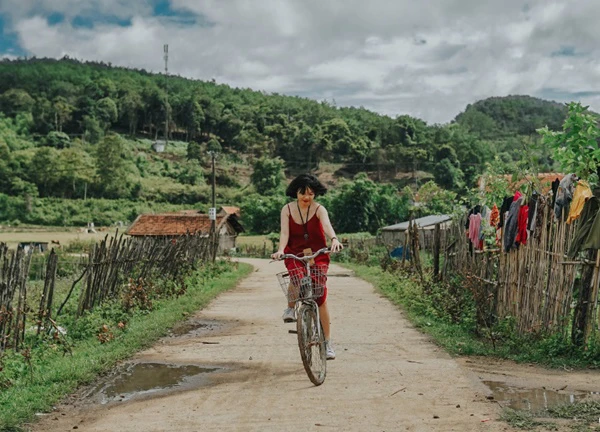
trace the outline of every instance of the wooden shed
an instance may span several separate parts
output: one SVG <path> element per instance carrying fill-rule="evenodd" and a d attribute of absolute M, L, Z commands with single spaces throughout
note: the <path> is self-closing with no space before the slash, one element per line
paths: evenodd
<path fill-rule="evenodd" d="M 154 214 L 145 214 L 139 215 L 125 233 L 132 236 L 157 236 L 173 238 L 188 234 L 194 234 L 209 235 L 211 227 L 211 221 L 208 215 L 195 210 L 183 210 L 185 211 Z M 225 211 L 223 207 L 217 215 L 216 222 L 216 229 L 219 234 L 219 253 L 230 250 L 236 247 L 236 239 L 239 233 L 244 232 L 243 228 L 239 221 L 239 209 L 237 209 L 237 214 L 229 208 Z"/>
<path fill-rule="evenodd" d="M 422 247 L 428 247 L 432 244 L 433 238 L 433 231 L 437 223 L 440 223 L 440 228 L 442 232 L 449 228 L 451 223 L 451 215 L 431 215 L 414 219 L 413 222 L 419 227 L 420 239 L 420 243 Z M 396 247 L 404 244 L 405 234 L 409 227 L 410 221 L 405 221 L 400 223 L 382 228 L 381 237 L 383 243 L 391 247 Z"/>

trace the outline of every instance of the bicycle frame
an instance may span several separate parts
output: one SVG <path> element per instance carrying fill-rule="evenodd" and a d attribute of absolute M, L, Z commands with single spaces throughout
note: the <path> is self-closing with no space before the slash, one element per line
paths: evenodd
<path fill-rule="evenodd" d="M 305 272 L 300 272 L 300 278 L 291 277 L 292 270 L 302 270 L 301 266 L 289 269 L 287 273 L 283 273 L 281 285 L 288 298 L 288 302 L 293 298 L 297 319 L 298 345 L 305 370 L 310 380 L 316 385 L 320 385 L 324 382 L 326 373 L 326 361 L 324 331 L 322 327 L 319 308 L 314 296 L 320 294 L 317 290 L 320 286 L 319 281 L 313 281 L 326 273 L 320 274 L 321 270 L 318 265 L 311 269 L 310 261 L 322 254 L 331 252 L 328 248 L 324 248 L 311 255 L 301 257 L 291 254 L 284 254 L 280 259 L 292 259 L 302 262 Z M 292 296 L 290 292 L 293 288 L 299 291 Z M 317 356 L 313 356 L 313 348 L 317 349 Z M 316 361 L 316 370 L 312 361 L 316 359 L 321 359 Z M 287 276 L 287 287 L 285 282 Z M 311 324 L 307 322 L 307 317 Z"/>

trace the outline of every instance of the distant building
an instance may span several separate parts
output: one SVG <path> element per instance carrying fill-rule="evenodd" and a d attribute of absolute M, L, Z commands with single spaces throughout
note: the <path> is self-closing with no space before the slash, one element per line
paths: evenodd
<path fill-rule="evenodd" d="M 440 223 L 440 230 L 446 230 L 451 225 L 451 215 L 431 215 L 420 218 L 413 219 L 413 223 L 419 227 L 420 244 L 423 246 L 430 244 L 433 238 L 433 231 L 437 223 Z M 394 247 L 403 245 L 405 240 L 406 233 L 409 227 L 410 221 L 406 221 L 393 225 L 387 226 L 381 229 L 381 239 L 384 244 Z"/>
<path fill-rule="evenodd" d="M 161 153 L 165 151 L 165 141 L 163 140 L 156 140 L 152 145 L 152 146 L 156 153 Z"/>
<path fill-rule="evenodd" d="M 184 210 L 179 212 L 175 212 L 155 214 L 145 214 L 139 215 L 126 232 L 127 235 L 140 237 L 149 236 L 174 238 L 188 234 L 192 234 L 209 235 L 211 227 L 211 221 L 208 215 L 195 210 Z M 223 207 L 217 215 L 216 222 L 216 229 L 219 234 L 219 253 L 236 248 L 236 238 L 244 229 L 239 221 L 239 208 L 235 207 Z M 237 208 L 237 212 L 231 210 Z"/>

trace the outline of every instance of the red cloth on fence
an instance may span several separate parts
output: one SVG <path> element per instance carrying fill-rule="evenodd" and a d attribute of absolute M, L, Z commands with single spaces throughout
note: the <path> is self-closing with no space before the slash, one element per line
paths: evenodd
<path fill-rule="evenodd" d="M 529 209 L 529 205 L 524 205 L 520 207 L 518 217 L 517 223 L 518 227 L 517 234 L 515 239 L 515 243 L 519 244 L 526 245 L 527 241 L 527 226 Z"/>

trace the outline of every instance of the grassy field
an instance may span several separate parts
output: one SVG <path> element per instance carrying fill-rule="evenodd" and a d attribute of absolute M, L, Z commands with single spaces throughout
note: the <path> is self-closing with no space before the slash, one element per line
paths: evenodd
<path fill-rule="evenodd" d="M 237 237 L 236 242 L 237 246 L 253 246 L 257 247 L 259 246 L 263 246 L 266 241 L 267 247 L 271 247 L 271 241 L 267 239 L 267 236 L 263 235 L 242 235 Z"/>
<path fill-rule="evenodd" d="M 97 233 L 83 233 L 79 228 L 57 227 L 24 226 L 16 227 L 3 227 L 0 227 L 0 243 L 4 243 L 8 244 L 9 248 L 15 248 L 21 242 L 59 242 L 62 246 L 74 241 L 84 242 L 99 241 L 103 239 L 107 234 L 112 235 L 116 234 L 116 228 L 96 228 Z M 125 231 L 122 228 L 120 232 Z"/>

